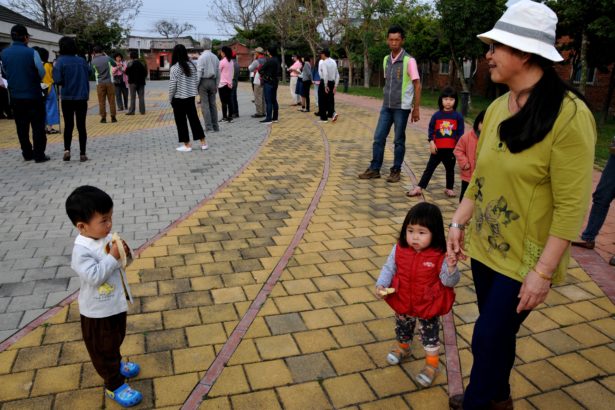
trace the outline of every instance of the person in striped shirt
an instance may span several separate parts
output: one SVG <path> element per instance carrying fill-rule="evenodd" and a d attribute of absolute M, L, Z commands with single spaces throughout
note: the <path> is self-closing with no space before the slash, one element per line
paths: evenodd
<path fill-rule="evenodd" d="M 181 44 L 177 44 L 173 49 L 170 73 L 169 90 L 169 100 L 171 104 L 178 133 L 180 145 L 175 149 L 180 152 L 191 152 L 192 148 L 190 143 L 188 125 L 189 121 L 194 141 L 200 140 L 202 150 L 207 150 L 208 146 L 205 139 L 205 135 L 196 110 L 195 98 L 198 93 L 199 78 L 195 64 L 190 61 L 185 46 Z"/>

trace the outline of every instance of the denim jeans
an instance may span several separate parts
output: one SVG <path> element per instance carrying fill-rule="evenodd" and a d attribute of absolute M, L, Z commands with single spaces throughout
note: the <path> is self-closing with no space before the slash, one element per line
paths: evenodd
<path fill-rule="evenodd" d="M 406 137 L 405 132 L 408 120 L 411 110 L 399 109 L 394 109 L 383 106 L 381 109 L 379 118 L 374 137 L 373 148 L 373 157 L 370 165 L 370 169 L 379 171 L 382 166 L 386 141 L 388 135 L 392 125 L 394 124 L 394 162 L 391 170 L 399 171 L 403 162 L 405 153 L 405 141 Z"/>
<path fill-rule="evenodd" d="M 277 100 L 277 92 L 278 84 L 266 82 L 264 85 L 264 92 L 266 107 L 266 116 L 265 120 L 270 121 L 278 121 L 278 112 L 279 108 Z"/>
<path fill-rule="evenodd" d="M 610 204 L 615 197 L 615 155 L 611 154 L 603 171 L 601 177 L 593 194 L 593 201 L 587 225 L 581 236 L 584 241 L 594 241 L 600 230 L 609 211 Z"/>

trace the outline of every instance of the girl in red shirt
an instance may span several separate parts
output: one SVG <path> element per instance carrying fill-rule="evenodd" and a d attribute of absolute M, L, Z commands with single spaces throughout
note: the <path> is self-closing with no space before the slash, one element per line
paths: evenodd
<path fill-rule="evenodd" d="M 426 387 L 432 384 L 433 380 L 439 372 L 439 317 L 451 311 L 455 296 L 453 288 L 460 278 L 455 259 L 447 258 L 442 214 L 436 205 L 423 202 L 411 208 L 403 223 L 398 242 L 393 248 L 381 272 L 376 284 L 376 295 L 386 301 L 395 312 L 397 344 L 386 357 L 389 364 L 397 364 L 410 354 L 410 344 L 412 340 L 417 320 L 420 325 L 419 329 L 425 354 L 425 367 L 414 377 L 419 384 Z"/>

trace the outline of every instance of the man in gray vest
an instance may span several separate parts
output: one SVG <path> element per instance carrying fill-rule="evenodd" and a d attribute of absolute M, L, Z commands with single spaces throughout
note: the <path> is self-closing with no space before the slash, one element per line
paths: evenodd
<path fill-rule="evenodd" d="M 219 58 L 211 52 L 211 47 L 212 43 L 211 39 L 205 37 L 201 41 L 201 45 L 204 50 L 197 62 L 197 69 L 200 80 L 198 90 L 200 96 L 202 113 L 205 121 L 205 132 L 219 132 L 219 127 L 216 100 L 216 96 L 218 89 L 218 85 L 220 77 L 219 66 Z"/>
<path fill-rule="evenodd" d="M 388 29 L 387 43 L 391 51 L 390 55 L 385 56 L 383 63 L 385 82 L 383 103 L 374 136 L 372 161 L 368 169 L 359 175 L 360 179 L 380 178 L 380 172 L 383 162 L 386 140 L 392 126 L 394 123 L 394 160 L 387 182 L 399 182 L 401 177 L 401 167 L 403 163 L 405 152 L 405 133 L 408 120 L 411 113 L 411 122 L 419 121 L 419 108 L 421 93 L 421 85 L 416 60 L 403 49 L 404 31 L 400 26 L 393 26 Z"/>

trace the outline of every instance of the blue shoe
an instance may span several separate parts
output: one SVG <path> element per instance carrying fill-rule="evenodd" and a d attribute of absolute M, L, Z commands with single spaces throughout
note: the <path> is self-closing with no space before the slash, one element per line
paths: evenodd
<path fill-rule="evenodd" d="M 140 366 L 138 364 L 131 362 L 121 362 L 120 371 L 121 375 L 127 378 L 131 378 L 135 377 L 139 374 L 140 370 Z"/>
<path fill-rule="evenodd" d="M 142 401 L 142 395 L 140 392 L 129 387 L 125 382 L 124 384 L 114 391 L 113 392 L 105 388 L 105 395 L 119 404 L 124 407 L 130 407 L 134 406 L 138 404 Z"/>

